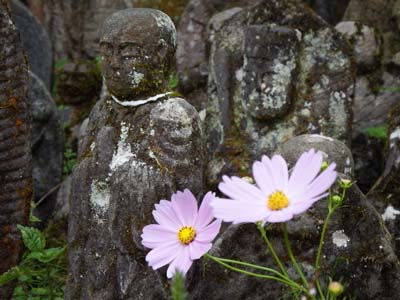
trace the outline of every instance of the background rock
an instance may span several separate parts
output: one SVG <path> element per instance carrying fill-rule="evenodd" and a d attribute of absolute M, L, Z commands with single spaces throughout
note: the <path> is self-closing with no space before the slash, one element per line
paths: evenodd
<path fill-rule="evenodd" d="M 37 201 L 45 195 L 61 181 L 64 145 L 64 134 L 56 105 L 50 94 L 41 80 L 33 73 L 29 71 L 29 83 L 28 96 L 31 103 L 32 131 L 31 145 L 32 149 L 32 170 L 35 194 L 35 201 Z M 56 193 L 52 193 L 38 208 L 38 216 L 43 219 L 47 219 L 50 215 L 55 203 Z"/>
<path fill-rule="evenodd" d="M 76 2 L 72 0 L 56 0 L 54 1 L 48 1 L 44 2 L 44 25 L 48 32 L 53 45 L 54 57 L 55 61 L 66 58 L 74 60 L 81 59 L 94 58 L 99 52 L 99 41 L 98 30 L 107 16 L 111 15 L 114 12 L 126 8 L 131 5 L 131 1 L 117 0 L 118 1 L 108 0 L 88 0 Z"/>
<path fill-rule="evenodd" d="M 370 27 L 350 21 L 346 21 L 340 23 L 335 26 L 335 29 L 344 34 L 348 40 L 350 40 L 353 45 L 354 49 L 354 54 L 357 66 L 357 72 L 360 73 L 364 70 L 372 69 L 380 64 L 381 52 L 381 36 L 375 32 L 374 28 Z"/>
<path fill-rule="evenodd" d="M 233 8 L 229 14 L 236 12 L 239 8 L 254 4 L 257 0 L 244 1 L 232 0 L 191 0 L 183 13 L 178 28 L 178 46 L 176 54 L 177 66 L 177 70 L 179 77 L 179 89 L 199 111 L 205 108 L 207 101 L 207 97 L 206 92 L 209 69 L 208 62 L 209 48 L 207 30 L 207 25 L 210 19 L 217 13 Z"/>
<path fill-rule="evenodd" d="M 314 11 L 330 24 L 334 26 L 341 20 L 346 10 L 348 4 L 351 0 L 337 0 L 333 1 L 329 0 L 305 0 L 305 2 L 312 7 Z"/>
<path fill-rule="evenodd" d="M 52 69 L 53 57 L 51 41 L 46 31 L 23 3 L 18 0 L 12 0 L 10 2 L 13 20 L 20 31 L 23 46 L 28 56 L 28 62 L 30 70 L 43 81 L 47 89 L 51 90 Z"/>
<path fill-rule="evenodd" d="M 386 158 L 384 170 L 381 176 L 369 194 L 374 201 L 373 203 L 383 218 L 392 236 L 392 242 L 394 245 L 397 256 L 399 257 L 400 253 L 400 223 L 399 219 L 400 209 L 400 191 L 398 183 L 400 179 L 400 105 L 396 105 L 396 107 L 391 111 L 390 122 L 389 137 L 385 153 L 385 159 Z"/>

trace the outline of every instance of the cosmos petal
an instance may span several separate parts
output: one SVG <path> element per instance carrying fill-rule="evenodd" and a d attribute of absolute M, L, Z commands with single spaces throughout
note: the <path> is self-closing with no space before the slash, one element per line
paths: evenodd
<path fill-rule="evenodd" d="M 201 230 L 205 227 L 211 222 L 214 217 L 212 212 L 212 208 L 210 205 L 211 200 L 215 197 L 215 194 L 211 192 L 208 192 L 204 197 L 199 209 L 196 220 L 194 226 L 197 231 Z"/>
<path fill-rule="evenodd" d="M 146 260 L 153 269 L 155 270 L 169 263 L 174 259 L 175 259 L 177 254 L 182 246 L 177 242 L 173 242 L 171 243 L 166 243 L 150 251 L 146 256 Z"/>
<path fill-rule="evenodd" d="M 312 149 L 302 154 L 296 163 L 290 177 L 289 182 L 289 190 L 296 191 L 303 191 L 307 186 L 317 175 L 320 172 L 323 160 L 323 156 L 320 151 L 316 152 Z"/>
<path fill-rule="evenodd" d="M 172 278 L 176 271 L 180 271 L 185 276 L 187 272 L 191 266 L 193 262 L 190 258 L 189 249 L 189 247 L 182 247 L 178 253 L 177 254 L 176 258 L 172 261 L 167 270 L 167 276 L 168 278 Z"/>
<path fill-rule="evenodd" d="M 233 177 L 223 176 L 223 182 L 219 184 L 219 188 L 221 192 L 233 199 L 243 201 L 250 201 L 259 200 L 263 201 L 266 195 L 260 190 L 255 186 L 249 183 L 238 177 Z"/>
<path fill-rule="evenodd" d="M 279 155 L 274 155 L 271 160 L 271 162 L 273 166 L 275 181 L 276 185 L 276 189 L 281 191 L 286 189 L 288 184 L 288 167 L 286 161 Z"/>
<path fill-rule="evenodd" d="M 241 201 L 219 198 L 214 198 L 211 203 L 211 205 L 213 208 L 213 212 L 215 217 L 221 219 L 226 222 L 242 223 L 243 222 L 256 222 L 261 220 L 265 217 L 266 213 L 266 205 L 261 203 L 259 205 L 258 203 Z"/>
<path fill-rule="evenodd" d="M 211 249 L 212 245 L 212 243 L 205 243 L 195 240 L 193 242 L 188 245 L 189 249 L 190 257 L 191 260 L 195 260 L 200 258 L 201 257 Z"/>
<path fill-rule="evenodd" d="M 271 212 L 266 219 L 266 221 L 272 223 L 285 222 L 293 218 L 293 213 L 287 210 L 280 210 L 276 211 L 271 211 Z"/>
<path fill-rule="evenodd" d="M 201 242 L 210 242 L 216 237 L 220 230 L 221 224 L 221 220 L 215 220 L 214 222 L 210 224 L 206 227 L 198 231 L 195 240 Z"/>
<path fill-rule="evenodd" d="M 337 164 L 333 163 L 332 164 L 328 166 L 328 168 L 323 171 L 319 176 L 314 179 L 302 196 L 302 197 L 306 197 L 310 199 L 313 198 L 317 197 L 329 189 L 329 188 L 335 181 L 337 177 L 337 172 L 335 171 L 334 170 Z"/>
<path fill-rule="evenodd" d="M 269 195 L 275 191 L 276 189 L 274 184 L 273 183 L 273 177 L 267 168 L 266 165 L 259 161 L 257 161 L 253 163 L 252 171 L 254 179 L 257 185 L 263 192 L 265 196 Z"/>
<path fill-rule="evenodd" d="M 155 207 L 156 208 L 152 213 L 155 220 L 161 225 L 170 229 L 174 231 L 179 230 L 179 228 L 184 225 L 175 221 L 178 219 L 172 207 L 171 202 L 163 200 L 159 203 L 161 204 L 156 204 Z"/>
<path fill-rule="evenodd" d="M 172 205 L 179 219 L 183 224 L 187 226 L 194 225 L 194 222 L 197 216 L 197 212 L 198 208 L 197 205 L 197 201 L 193 194 L 187 189 L 185 189 L 184 192 L 179 191 L 171 196 L 172 201 Z"/>

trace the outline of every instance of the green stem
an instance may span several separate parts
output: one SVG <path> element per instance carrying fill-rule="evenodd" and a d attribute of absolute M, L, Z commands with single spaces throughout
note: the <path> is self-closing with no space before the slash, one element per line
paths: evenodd
<path fill-rule="evenodd" d="M 320 240 L 317 252 L 316 260 L 315 265 L 315 281 L 316 287 L 321 297 L 323 298 L 323 293 L 320 284 L 319 280 L 319 276 L 320 260 L 323 246 L 327 228 L 332 214 L 334 211 L 334 209 L 330 209 L 324 222 Z"/>
<path fill-rule="evenodd" d="M 290 244 L 288 236 L 286 223 L 284 223 L 283 226 L 284 243 L 287 250 L 287 252 L 293 264 L 293 265 L 300 277 L 303 282 L 304 286 L 309 290 L 309 284 L 304 274 L 298 264 L 293 254 Z"/>
<path fill-rule="evenodd" d="M 230 264 L 236 264 L 244 266 L 265 271 L 270 272 L 286 280 L 291 281 L 290 278 L 287 277 L 276 270 L 274 269 L 261 266 L 245 262 L 229 259 L 221 258 L 213 256 L 209 254 L 207 254 L 207 257 L 211 258 L 212 257 L 217 260 Z M 294 281 L 291 282 L 295 283 Z"/>
<path fill-rule="evenodd" d="M 231 270 L 240 273 L 258 278 L 274 280 L 285 284 L 293 288 L 301 290 L 306 293 L 308 293 L 308 291 L 298 284 L 292 281 L 288 281 L 284 279 L 273 276 L 261 274 L 256 273 L 237 268 L 230 265 L 229 264 L 222 261 L 218 258 L 210 255 L 207 252 L 204 256 Z"/>
<path fill-rule="evenodd" d="M 259 221 L 257 224 L 257 227 L 261 234 L 270 252 L 274 258 L 280 269 L 284 275 L 288 278 L 289 278 L 289 276 L 281 261 L 277 255 L 272 245 L 267 237 L 266 232 L 264 228 Z"/>

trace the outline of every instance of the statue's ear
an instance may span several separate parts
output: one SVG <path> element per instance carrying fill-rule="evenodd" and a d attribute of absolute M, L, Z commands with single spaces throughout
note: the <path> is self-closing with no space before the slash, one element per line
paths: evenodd
<path fill-rule="evenodd" d="M 164 59 L 168 53 L 168 45 L 164 39 L 160 39 L 157 46 L 157 55 L 161 58 L 159 59 Z"/>

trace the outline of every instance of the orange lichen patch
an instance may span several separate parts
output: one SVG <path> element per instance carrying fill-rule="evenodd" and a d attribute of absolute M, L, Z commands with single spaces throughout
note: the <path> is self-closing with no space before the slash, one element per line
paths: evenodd
<path fill-rule="evenodd" d="M 18 104 L 17 106 L 18 102 L 17 99 L 14 97 L 10 97 L 8 100 L 8 106 L 14 108 L 16 110 L 18 110 Z"/>
<path fill-rule="evenodd" d="M 23 122 L 21 119 L 17 119 L 15 123 L 15 125 L 19 127 L 20 126 L 24 123 Z"/>

